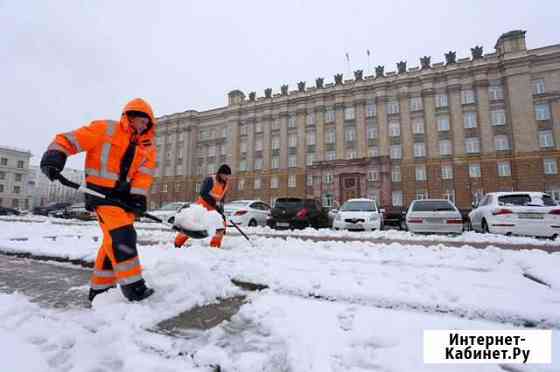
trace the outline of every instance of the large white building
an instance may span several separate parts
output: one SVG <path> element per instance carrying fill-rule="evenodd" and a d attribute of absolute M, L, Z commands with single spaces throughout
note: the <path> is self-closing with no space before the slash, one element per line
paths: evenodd
<path fill-rule="evenodd" d="M 32 155 L 30 151 L 7 146 L 0 146 L 0 206 L 23 209 L 30 209 L 30 195 L 27 191 L 27 185 L 29 170 L 29 162 Z"/>

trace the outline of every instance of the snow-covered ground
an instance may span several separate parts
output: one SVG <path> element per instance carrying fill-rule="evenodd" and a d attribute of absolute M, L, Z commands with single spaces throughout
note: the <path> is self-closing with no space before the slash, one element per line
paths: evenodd
<path fill-rule="evenodd" d="M 195 241 L 185 249 L 172 249 L 172 233 L 139 229 L 139 239 L 161 242 L 139 248 L 147 282 L 156 289 L 156 294 L 145 303 L 131 304 L 124 301 L 119 291 L 114 290 L 97 298 L 92 309 L 56 309 L 40 307 L 21 294 L 0 294 L 0 364 L 5 371 L 171 371 L 208 370 L 213 363 L 227 371 L 505 371 L 497 365 L 427 365 L 422 362 L 422 330 L 427 329 L 511 329 L 530 324 L 553 329 L 553 364 L 516 366 L 518 371 L 560 371 L 560 254 L 534 250 L 510 251 L 490 246 L 482 251 L 465 245 L 459 248 L 446 247 L 444 240 L 458 238 L 437 237 L 429 248 L 416 245 L 412 235 L 409 243 L 376 244 L 369 242 L 302 241 L 293 236 L 287 239 L 254 236 L 254 248 L 239 236 L 226 236 L 223 250 L 210 249 L 206 240 Z M 101 234 L 96 224 L 68 225 L 0 221 L 0 250 L 93 261 L 99 244 L 91 238 Z M 249 301 L 232 320 L 209 331 L 197 333 L 188 338 L 175 338 L 150 331 L 153 326 L 192 307 L 237 294 L 248 294 Z M 269 289 L 249 294 L 230 283 L 232 278 L 269 285 Z M 540 244 L 539 239 L 494 237 L 495 243 L 527 240 L 528 244 Z M 348 233 L 320 231 L 322 235 L 343 236 Z M 385 232 L 404 240 L 409 233 Z M 85 283 L 76 292 L 86 297 L 88 287 Z M 548 285 L 539 284 L 526 276 L 537 278 Z M 23 241 L 10 240 L 16 238 L 29 238 Z M 57 235 L 56 241 L 45 237 Z"/>

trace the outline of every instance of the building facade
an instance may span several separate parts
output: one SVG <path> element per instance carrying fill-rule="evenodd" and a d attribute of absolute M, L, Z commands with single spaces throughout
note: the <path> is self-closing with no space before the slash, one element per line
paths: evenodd
<path fill-rule="evenodd" d="M 558 171 L 560 140 L 560 44 L 527 50 L 524 31 L 511 31 L 499 37 L 494 52 L 485 54 L 479 45 L 471 49 L 471 57 L 458 59 L 453 51 L 444 54 L 445 62 L 431 63 L 430 56 L 420 57 L 420 67 L 407 68 L 405 60 L 396 64 L 397 72 L 384 72 L 384 66 L 376 66 L 374 75 L 365 76 L 361 70 L 355 71 L 353 79 L 344 80 L 342 74 L 334 75 L 334 83 L 325 84 L 322 78 L 315 79 L 315 87 L 306 88 L 305 82 L 298 82 L 297 90 L 291 91 L 284 84 L 276 95 L 266 88 L 264 98 L 236 90 L 228 94 L 228 106 L 201 112 L 191 110 L 159 118 L 157 130 L 158 164 L 157 177 L 150 194 L 150 207 L 156 207 L 170 201 L 194 199 L 204 177 L 215 172 L 220 163 L 229 163 L 234 171 L 230 199 L 257 198 L 270 202 L 281 196 L 303 196 L 319 198 L 327 205 L 341 203 L 351 197 L 373 197 L 383 206 L 407 206 L 412 200 L 422 198 L 451 198 L 462 208 L 469 208 L 472 201 L 484 193 L 505 190 L 535 190 L 551 192 L 556 198 L 560 197 L 560 178 Z"/>
<path fill-rule="evenodd" d="M 0 146 L 0 206 L 21 209 L 30 209 L 30 197 L 27 190 L 28 184 L 29 164 L 31 156 L 30 151 L 20 149 L 6 146 Z"/>

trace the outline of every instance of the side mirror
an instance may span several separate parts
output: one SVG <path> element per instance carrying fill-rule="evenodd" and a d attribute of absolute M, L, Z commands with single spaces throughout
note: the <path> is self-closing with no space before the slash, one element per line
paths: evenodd
<path fill-rule="evenodd" d="M 475 201 L 474 200 L 471 204 L 472 208 L 475 209 L 478 207 L 478 203 Z"/>

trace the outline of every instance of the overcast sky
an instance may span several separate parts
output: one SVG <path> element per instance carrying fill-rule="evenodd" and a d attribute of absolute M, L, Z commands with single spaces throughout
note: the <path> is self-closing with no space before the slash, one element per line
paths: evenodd
<path fill-rule="evenodd" d="M 119 118 L 123 105 L 131 98 L 143 97 L 151 103 L 157 116 L 193 109 L 205 110 L 226 105 L 226 93 L 233 89 L 256 92 L 259 97 L 268 86 L 276 93 L 285 82 L 294 90 L 298 81 L 303 80 L 312 87 L 316 77 L 325 77 L 325 83 L 332 82 L 334 73 L 343 73 L 349 79 L 345 53 L 349 53 L 351 70 L 362 69 L 369 75 L 374 65 L 385 64 L 385 71 L 396 71 L 396 61 L 407 60 L 409 67 L 417 66 L 419 57 L 430 54 L 433 64 L 444 60 L 443 52 L 456 49 L 458 58 L 468 57 L 473 45 L 483 45 L 485 53 L 492 52 L 499 34 L 516 29 L 527 30 L 527 45 L 532 48 L 560 43 L 558 27 L 560 1 L 455 1 L 303 1 L 143 1 L 36 1 L 0 0 L 0 65 L 1 125 L 0 144 L 29 149 L 33 154 L 32 163 L 37 164 L 43 151 L 56 133 L 74 129 L 95 119 Z M 79 158 L 70 161 L 68 166 L 82 168 Z M 371 50 L 371 63 L 368 67 L 367 49 Z"/>

